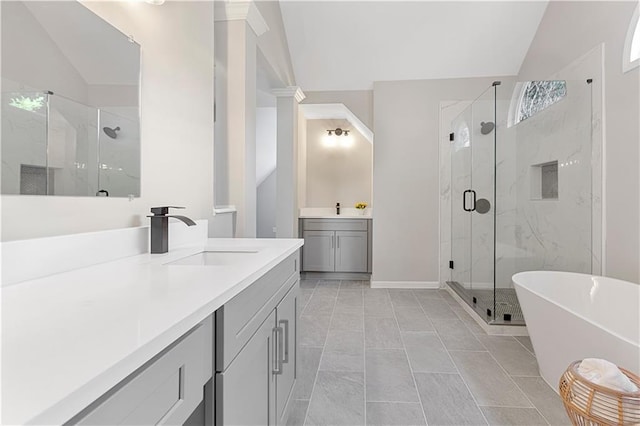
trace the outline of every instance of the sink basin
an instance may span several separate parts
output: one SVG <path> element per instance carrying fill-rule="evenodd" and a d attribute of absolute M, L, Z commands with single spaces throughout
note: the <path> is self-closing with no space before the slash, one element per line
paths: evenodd
<path fill-rule="evenodd" d="M 201 266 L 221 266 L 230 265 L 248 260 L 257 254 L 258 250 L 240 250 L 236 251 L 228 250 L 223 251 L 204 251 L 178 260 L 166 263 L 165 265 L 178 265 Z"/>

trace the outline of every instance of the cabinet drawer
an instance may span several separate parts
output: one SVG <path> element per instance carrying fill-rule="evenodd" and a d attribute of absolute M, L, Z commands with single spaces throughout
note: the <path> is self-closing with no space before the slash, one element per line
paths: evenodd
<path fill-rule="evenodd" d="M 299 255 L 297 251 L 216 311 L 216 371 L 224 371 L 260 326 L 293 284 L 299 275 Z"/>
<path fill-rule="evenodd" d="M 66 424 L 97 425 L 181 424 L 185 422 L 203 399 L 203 386 L 212 376 L 212 354 L 213 320 L 209 317 L 159 354 L 72 419 Z"/>
<path fill-rule="evenodd" d="M 310 230 L 351 231 L 367 231 L 367 219 L 303 219 L 303 231 Z"/>

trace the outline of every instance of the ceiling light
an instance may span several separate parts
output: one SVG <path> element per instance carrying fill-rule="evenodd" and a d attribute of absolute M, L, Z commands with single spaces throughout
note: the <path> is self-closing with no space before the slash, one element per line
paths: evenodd
<path fill-rule="evenodd" d="M 164 0 L 145 0 L 146 3 L 153 5 L 161 5 L 166 1 Z"/>

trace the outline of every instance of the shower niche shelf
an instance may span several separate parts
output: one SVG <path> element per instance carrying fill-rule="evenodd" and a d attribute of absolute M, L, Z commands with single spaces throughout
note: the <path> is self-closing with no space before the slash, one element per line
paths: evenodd
<path fill-rule="evenodd" d="M 532 165 L 530 171 L 531 183 L 530 192 L 532 200 L 557 200 L 559 192 L 558 171 L 558 160 Z"/>

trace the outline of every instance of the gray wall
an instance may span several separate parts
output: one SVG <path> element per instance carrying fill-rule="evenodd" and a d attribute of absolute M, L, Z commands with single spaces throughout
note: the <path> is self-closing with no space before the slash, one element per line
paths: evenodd
<path fill-rule="evenodd" d="M 639 100 L 639 68 L 622 74 L 622 55 L 627 29 L 637 2 L 624 2 L 602 1 L 598 2 L 550 2 L 520 71 L 519 79 L 544 78 L 557 71 L 600 44 L 604 43 L 604 81 L 605 169 L 604 175 L 605 193 L 605 275 L 635 282 L 640 280 L 640 205 L 639 144 L 640 138 L 638 120 L 640 115 Z"/>
<path fill-rule="evenodd" d="M 273 230 L 276 225 L 276 172 L 275 170 L 257 186 L 257 238 L 275 238 L 276 234 Z"/>
<path fill-rule="evenodd" d="M 439 274 L 438 262 L 439 222 L 439 161 L 438 154 L 440 102 L 446 100 L 469 100 L 478 96 L 498 78 L 475 78 L 389 82 L 375 82 L 374 87 L 374 130 L 375 134 L 373 180 L 374 225 L 373 242 L 373 281 L 437 285 Z"/>
<path fill-rule="evenodd" d="M 354 113 L 369 129 L 373 129 L 373 90 L 360 90 L 358 91 L 327 91 L 305 92 L 306 97 L 302 104 L 319 104 L 342 103 Z"/>
<path fill-rule="evenodd" d="M 324 141 L 327 134 L 326 130 L 339 127 L 345 129 L 352 129 L 347 120 L 307 120 L 306 157 L 306 203 L 305 207 L 333 207 L 339 201 L 343 207 L 354 207 L 356 202 L 366 202 L 371 206 L 372 161 L 372 145 L 361 134 L 354 130 L 349 133 L 353 140 L 353 146 L 346 148 L 340 146 L 330 147 L 325 146 Z"/>

